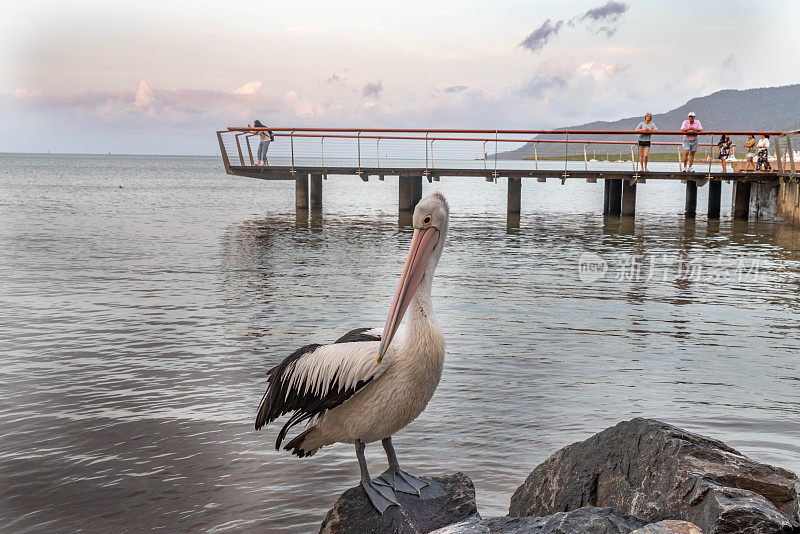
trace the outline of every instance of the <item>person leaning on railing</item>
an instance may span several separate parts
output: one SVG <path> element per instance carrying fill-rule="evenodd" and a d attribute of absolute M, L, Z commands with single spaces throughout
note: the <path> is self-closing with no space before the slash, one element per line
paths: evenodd
<path fill-rule="evenodd" d="M 262 130 L 258 132 L 260 141 L 257 152 L 257 158 L 258 160 L 256 164 L 258 166 L 268 165 L 267 158 L 267 154 L 270 142 L 274 141 L 274 134 L 269 130 Z M 267 128 L 259 120 L 255 120 L 253 126 L 259 128 Z"/>

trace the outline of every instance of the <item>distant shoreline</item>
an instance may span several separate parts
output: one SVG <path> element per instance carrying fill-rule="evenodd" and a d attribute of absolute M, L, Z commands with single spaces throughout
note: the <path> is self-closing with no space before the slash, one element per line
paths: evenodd
<path fill-rule="evenodd" d="M 209 158 L 218 158 L 219 154 L 206 155 L 186 154 L 155 154 L 143 153 L 133 154 L 111 153 L 68 153 L 16 152 L 0 152 L 0 156 L 85 156 L 116 156 L 133 157 L 176 157 Z"/>

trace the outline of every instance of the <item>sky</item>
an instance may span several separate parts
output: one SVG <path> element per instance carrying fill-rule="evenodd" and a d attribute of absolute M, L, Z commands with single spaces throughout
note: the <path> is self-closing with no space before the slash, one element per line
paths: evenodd
<path fill-rule="evenodd" d="M 794 41 L 800 16 L 800 2 L 718 0 L 445 1 L 365 2 L 249 1 L 204 3 L 199 1 L 125 1 L 15 2 L 4 0 L 0 22 L 0 152 L 32 152 L 214 155 L 218 150 L 214 130 L 245 125 L 257 118 L 271 126 L 545 129 L 669 110 L 692 98 L 720 90 L 786 85 L 800 81 L 800 61 Z"/>

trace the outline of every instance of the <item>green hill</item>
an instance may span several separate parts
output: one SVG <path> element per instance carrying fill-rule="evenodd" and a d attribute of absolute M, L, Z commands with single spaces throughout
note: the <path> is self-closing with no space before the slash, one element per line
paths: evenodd
<path fill-rule="evenodd" d="M 654 113 L 653 121 L 660 130 L 679 130 L 682 122 L 690 111 L 694 111 L 705 130 L 722 131 L 744 131 L 748 130 L 779 131 L 797 129 L 800 122 L 800 84 L 786 86 L 740 90 L 721 90 L 706 96 L 691 99 L 686 104 L 664 113 Z M 633 130 L 643 118 L 644 112 L 649 110 L 642 110 L 641 114 L 613 121 L 598 121 L 558 129 L 579 130 Z M 533 145 L 529 143 L 519 149 L 498 154 L 500 159 L 519 159 L 533 155 Z M 540 144 L 537 149 L 539 156 L 564 155 L 563 145 L 550 145 Z M 580 139 L 629 141 L 635 140 L 635 136 L 627 135 L 594 136 L 586 135 Z M 619 153 L 629 149 L 611 145 L 589 145 L 595 147 L 599 156 L 601 152 Z M 745 138 L 733 138 L 737 151 L 741 150 Z M 570 146 L 570 154 L 582 152 L 582 145 Z M 664 141 L 680 141 L 679 137 L 664 136 L 656 139 Z M 673 151 L 677 148 L 653 147 L 653 152 Z M 536 136 L 541 139 L 563 139 L 563 136 Z"/>

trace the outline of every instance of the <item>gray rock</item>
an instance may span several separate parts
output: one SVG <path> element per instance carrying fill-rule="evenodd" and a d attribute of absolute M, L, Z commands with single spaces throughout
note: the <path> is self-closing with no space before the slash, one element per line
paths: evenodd
<path fill-rule="evenodd" d="M 678 520 L 666 520 L 649 524 L 630 533 L 632 534 L 703 534 L 697 526 L 689 522 Z"/>
<path fill-rule="evenodd" d="M 544 517 L 502 517 L 483 519 L 474 517 L 467 520 L 435 531 L 430 534 L 573 534 L 577 533 L 586 534 L 627 534 L 647 524 L 648 520 L 643 518 L 624 514 L 610 508 L 585 507 L 569 512 L 562 512 Z"/>
<path fill-rule="evenodd" d="M 692 522 L 707 534 L 748 532 L 756 534 L 789 531 L 800 527 L 800 484 L 796 475 L 786 470 L 753 461 L 720 441 L 693 434 L 659 421 L 637 418 L 617 425 L 587 439 L 561 449 L 532 471 L 525 482 L 513 495 L 509 512 L 511 516 L 540 516 L 587 506 L 608 506 L 657 521 L 668 519 L 680 519 Z"/>
<path fill-rule="evenodd" d="M 421 497 L 397 492 L 397 497 L 402 507 L 391 506 L 382 516 L 375 510 L 360 485 L 344 492 L 327 515 L 320 528 L 320 534 L 381 534 L 385 533 L 400 534 L 423 534 L 453 523 L 459 522 L 477 514 L 474 486 L 470 478 L 461 472 L 439 477 L 421 477 L 431 483 L 421 491 Z"/>

